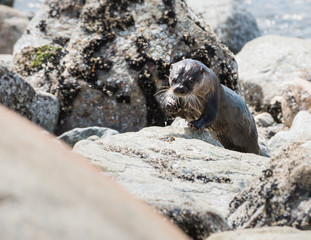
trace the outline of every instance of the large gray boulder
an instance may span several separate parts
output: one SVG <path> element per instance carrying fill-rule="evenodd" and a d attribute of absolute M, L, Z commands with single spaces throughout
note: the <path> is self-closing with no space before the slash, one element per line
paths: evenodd
<path fill-rule="evenodd" d="M 220 0 L 216 1 L 212 0 L 186 0 L 187 4 L 194 12 L 198 16 L 198 20 L 202 22 L 203 21 L 211 27 L 215 31 L 217 35 L 224 43 L 234 54 L 238 53 L 245 44 L 249 41 L 259 36 L 260 34 L 256 21 L 252 14 L 248 12 L 245 8 L 243 8 L 240 0 Z"/>
<path fill-rule="evenodd" d="M 305 81 L 311 80 L 311 71 L 310 67 L 311 61 L 311 41 L 298 38 L 291 38 L 271 35 L 257 38 L 247 43 L 236 57 L 239 67 L 239 76 L 243 94 L 247 103 L 257 106 L 259 108 L 267 109 L 277 101 L 281 104 L 282 100 L 283 83 L 299 79 Z"/>
<path fill-rule="evenodd" d="M 239 193 L 243 187 L 247 185 L 250 180 L 261 173 L 269 159 L 253 154 L 245 154 L 227 150 L 218 146 L 217 142 L 209 137 L 206 131 L 203 136 L 189 129 L 173 124 L 173 126 L 163 127 L 149 127 L 136 132 L 124 133 L 95 141 L 83 140 L 75 144 L 74 151 L 88 158 L 90 162 L 97 166 L 127 189 L 132 194 L 150 204 L 169 217 L 194 239 L 203 239 L 212 233 L 229 229 L 224 217 L 228 214 L 228 205 L 235 195 Z"/>
<path fill-rule="evenodd" d="M 115 240 L 126 239 L 130 240 L 145 239 L 155 240 L 160 239 L 167 240 L 176 239 L 189 240 L 177 227 L 172 225 L 164 216 L 160 216 L 147 206 L 136 200 L 117 185 L 94 169 L 86 160 L 72 153 L 69 148 L 65 148 L 53 137 L 11 111 L 0 105 L 0 172 L 1 176 L 0 187 L 1 212 L 0 217 L 0 240 L 32 240 L 36 239 L 55 240 L 81 240 L 90 239 L 94 240 L 107 239 Z"/>
<path fill-rule="evenodd" d="M 3 67 L 0 64 L 0 103 L 9 108 L 15 111 L 37 124 L 49 131 L 52 132 L 54 131 L 57 125 L 58 118 L 59 112 L 59 105 L 58 101 L 56 97 L 49 93 L 34 90 L 32 86 L 22 78 L 15 73 L 8 67 L 7 68 L 4 63 Z"/>
<path fill-rule="evenodd" d="M 287 134 L 280 132 L 272 139 L 282 144 L 272 158 L 268 168 L 264 170 L 260 177 L 251 182 L 240 194 L 238 194 L 230 204 L 230 213 L 228 219 L 230 225 L 234 228 L 244 228 L 270 226 L 289 226 L 301 229 L 311 230 L 311 134 L 310 124 L 311 118 L 311 114 L 304 112 L 297 113 L 297 115 L 290 130 Z"/>
<path fill-rule="evenodd" d="M 0 54 L 12 54 L 14 45 L 19 38 L 21 37 L 27 26 L 29 22 L 28 18 L 23 15 L 18 11 L 10 7 L 2 5 L 0 5 L 0 37 L 1 35 L 0 42 Z"/>
<path fill-rule="evenodd" d="M 295 240 L 307 240 L 311 239 L 311 231 L 303 231 L 288 227 L 263 227 L 265 228 L 249 229 L 238 230 L 234 231 L 230 231 L 219 233 L 214 234 L 206 240 Z"/>
<path fill-rule="evenodd" d="M 56 95 L 61 103 L 61 111 L 57 133 L 61 133 L 76 127 L 101 126 L 115 129 L 121 132 L 128 131 L 135 131 L 149 125 L 165 125 L 166 118 L 159 104 L 160 99 L 153 95 L 159 90 L 166 87 L 170 64 L 188 56 L 201 61 L 215 71 L 221 82 L 237 91 L 237 66 L 232 53 L 219 41 L 214 33 L 192 19 L 185 3 L 181 0 L 171 1 L 154 0 L 136 1 L 99 1 L 95 0 L 83 1 L 45 1 L 41 9 L 32 20 L 25 33 L 15 46 L 16 71 L 27 79 L 34 87 Z"/>

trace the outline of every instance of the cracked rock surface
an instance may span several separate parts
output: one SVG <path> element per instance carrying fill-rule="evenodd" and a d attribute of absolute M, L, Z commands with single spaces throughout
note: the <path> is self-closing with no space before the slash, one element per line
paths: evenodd
<path fill-rule="evenodd" d="M 263 170 L 269 159 L 252 154 L 243 154 L 238 152 L 230 151 L 206 142 L 217 143 L 213 140 L 204 137 L 204 141 L 200 140 L 201 136 L 187 128 L 175 126 L 167 127 L 149 127 L 136 132 L 132 132 L 115 135 L 108 138 L 95 141 L 83 140 L 74 145 L 74 151 L 88 158 L 94 164 L 100 167 L 106 175 L 110 176 L 122 185 L 132 194 L 150 204 L 169 217 L 190 236 L 195 239 L 203 239 L 212 233 L 229 229 L 224 217 L 228 214 L 228 205 L 235 195 L 240 192 L 242 187 L 246 186 L 248 182 Z"/>

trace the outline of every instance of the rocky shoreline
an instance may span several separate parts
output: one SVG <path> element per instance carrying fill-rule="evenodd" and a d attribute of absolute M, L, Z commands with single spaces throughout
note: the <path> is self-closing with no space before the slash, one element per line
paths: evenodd
<path fill-rule="evenodd" d="M 0 103 L 43 128 L 72 147 L 72 151 L 85 157 L 85 161 L 98 169 L 103 174 L 110 177 L 136 198 L 146 203 L 167 217 L 193 239 L 229 239 L 241 236 L 246 239 L 303 239 L 311 238 L 311 156 L 311 72 L 309 67 L 311 60 L 311 40 L 273 36 L 261 36 L 255 21 L 249 13 L 237 7 L 238 2 L 226 0 L 222 4 L 198 5 L 198 1 L 171 1 L 153 0 L 119 1 L 75 0 L 53 1 L 44 1 L 42 7 L 30 21 L 25 17 L 17 40 L 10 40 L 15 33 L 11 30 L 5 30 L 7 39 L 0 39 Z M 172 123 L 160 104 L 161 100 L 155 93 L 169 85 L 167 79 L 170 65 L 183 58 L 191 58 L 201 61 L 215 72 L 221 83 L 235 91 L 244 98 L 254 116 L 258 131 L 260 148 L 272 157 L 268 158 L 227 150 L 206 131 L 199 133 L 190 130 L 182 119 L 177 119 Z M 0 12 L 6 12 L 11 14 L 0 15 L 0 25 L 14 28 L 11 19 L 20 19 L 20 13 L 0 4 Z M 221 13 L 222 18 L 215 22 L 210 17 Z"/>

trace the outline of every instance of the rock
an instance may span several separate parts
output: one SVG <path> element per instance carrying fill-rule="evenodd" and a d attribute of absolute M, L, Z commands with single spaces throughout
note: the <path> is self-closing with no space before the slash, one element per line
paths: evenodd
<path fill-rule="evenodd" d="M 255 116 L 254 115 L 254 119 L 257 125 L 259 126 L 266 127 L 271 126 L 274 122 L 274 120 L 272 116 L 270 116 L 272 115 L 266 112 L 264 112 L 259 114 Z"/>
<path fill-rule="evenodd" d="M 228 204 L 236 194 L 240 192 L 242 187 L 247 185 L 249 181 L 262 171 L 269 159 L 253 154 L 245 154 L 224 149 L 210 144 L 201 140 L 197 132 L 193 133 L 190 129 L 176 126 L 166 127 L 149 127 L 136 132 L 132 132 L 115 135 L 108 138 L 95 141 L 82 140 L 75 144 L 74 151 L 88 158 L 94 164 L 98 166 L 107 174 L 118 182 L 132 194 L 150 204 L 169 217 L 190 236 L 194 239 L 203 239 L 213 232 L 228 230 L 227 224 L 223 217 L 228 214 Z"/>
<path fill-rule="evenodd" d="M 9 54 L 0 54 L 0 66 L 4 66 L 10 68 L 12 68 L 13 62 L 13 56 Z"/>
<path fill-rule="evenodd" d="M 292 239 L 299 240 L 307 240 L 311 238 L 311 231 L 303 231 L 288 227 L 263 227 L 265 228 L 253 229 L 246 229 L 234 231 L 230 231 L 219 233 L 214 234 L 206 240 L 231 240 L 235 239 L 242 240 L 294 240 Z"/>
<path fill-rule="evenodd" d="M 268 141 L 269 150 L 272 155 L 275 155 L 289 146 L 298 141 L 299 142 L 308 142 L 311 138 L 311 114 L 305 111 L 300 111 L 296 116 L 289 131 L 282 131 L 278 132 L 275 136 Z"/>
<path fill-rule="evenodd" d="M 296 79 L 311 80 L 311 71 L 310 67 L 311 61 L 311 41 L 297 38 L 290 38 L 272 35 L 257 38 L 247 43 L 236 57 L 239 67 L 239 77 L 243 94 L 247 103 L 254 105 L 261 109 L 269 109 L 274 98 L 278 96 L 282 97 L 282 91 L 283 83 Z M 268 112 L 274 117 L 272 110 Z"/>
<path fill-rule="evenodd" d="M 12 7 L 13 7 L 14 1 L 15 0 L 0 0 L 0 5 L 6 5 Z"/>
<path fill-rule="evenodd" d="M 24 34 L 15 46 L 14 57 L 17 63 L 16 71 L 27 79 L 34 87 L 57 95 L 61 105 L 60 119 L 57 132 L 59 134 L 76 127 L 100 126 L 112 128 L 121 132 L 130 131 L 136 131 L 146 126 L 155 125 L 165 126 L 166 117 L 160 105 L 161 96 L 154 96 L 156 92 L 168 86 L 167 77 L 169 73 L 170 64 L 186 57 L 193 58 L 201 61 L 213 70 L 217 75 L 222 83 L 237 91 L 237 66 L 233 55 L 217 38 L 215 34 L 199 24 L 189 16 L 188 8 L 183 1 L 142 0 L 132 1 L 125 0 L 117 1 L 58 1 L 53 0 L 44 3 L 41 9 L 33 19 L 28 27 L 28 32 Z"/>
<path fill-rule="evenodd" d="M 0 54 L 12 54 L 14 45 L 17 40 L 21 37 L 26 28 L 28 23 L 29 23 L 29 20 L 18 11 L 10 7 L 4 6 L 5 5 L 0 5 L 0 37 L 1 35 L 0 44 Z"/>
<path fill-rule="evenodd" d="M 211 27 L 215 31 L 217 35 L 229 48 L 234 54 L 238 53 L 245 44 L 249 41 L 259 36 L 260 34 L 256 21 L 252 14 L 248 12 L 245 8 L 241 6 L 241 2 L 238 0 L 223 0 L 219 1 L 207 0 L 203 1 L 199 0 L 186 0 L 188 5 L 198 16 L 198 21 L 203 21 Z"/>
<path fill-rule="evenodd" d="M 230 204 L 230 213 L 228 219 L 230 225 L 234 228 L 245 228 L 269 226 L 291 226 L 300 229 L 311 230 L 311 137 L 311 130 L 304 128 L 304 125 L 299 127 L 300 132 L 305 134 L 301 136 L 298 135 L 280 151 L 273 156 L 269 167 L 263 171 L 262 175 L 249 184 L 243 191 L 236 196 Z M 294 131 L 298 134 L 296 127 L 300 119 L 307 116 L 311 121 L 311 114 L 305 112 L 301 112 L 297 114 L 289 134 L 290 136 Z"/>
<path fill-rule="evenodd" d="M 157 215 L 154 210 L 136 200 L 116 184 L 88 164 L 86 160 L 72 153 L 69 148 L 65 147 L 49 134 L 43 134 L 43 130 L 0 105 L 0 172 L 1 176 L 0 187 L 1 204 L 0 225 L 0 239 L 23 240 L 43 239 L 48 240 L 62 239 L 61 240 L 109 239 L 113 240 L 122 239 L 134 240 L 139 239 L 148 239 L 152 240 L 159 239 L 188 239 L 185 235 L 162 216 Z"/>
<path fill-rule="evenodd" d="M 0 66 L 0 103 L 15 111 L 19 113 L 33 122 L 37 124 L 51 132 L 53 132 L 56 126 L 58 118 L 59 110 L 59 105 L 56 97 L 51 94 L 44 92 L 36 91 L 25 81 L 20 77 L 5 66 Z"/>
<path fill-rule="evenodd" d="M 105 138 L 114 135 L 119 134 L 119 132 L 115 130 L 107 128 L 94 126 L 95 127 L 81 128 L 76 128 L 64 133 L 58 137 L 60 139 L 66 142 L 69 146 L 73 147 L 75 143 L 79 141 L 84 139 L 88 139 L 91 140 L 90 137 L 94 136 L 98 136 L 98 139 L 95 137 L 96 141 L 101 138 Z"/>
<path fill-rule="evenodd" d="M 282 95 L 283 95 L 282 104 L 282 111 L 284 118 L 284 123 L 289 127 L 290 127 L 294 118 L 299 111 L 303 111 L 305 110 L 310 112 L 311 114 L 311 82 L 303 80 L 295 80 L 290 82 L 286 82 L 283 86 L 283 90 Z"/>
<path fill-rule="evenodd" d="M 212 145 L 224 148 L 222 144 L 217 140 L 213 138 L 211 134 L 206 130 L 204 130 L 201 132 L 193 131 L 192 129 L 188 128 L 188 123 L 186 120 L 179 117 L 178 117 L 172 122 L 171 126 L 173 129 L 177 129 L 180 131 L 181 129 L 179 128 L 183 128 L 184 133 L 183 131 L 182 137 L 188 139 L 199 139 L 205 142 L 212 144 Z"/>

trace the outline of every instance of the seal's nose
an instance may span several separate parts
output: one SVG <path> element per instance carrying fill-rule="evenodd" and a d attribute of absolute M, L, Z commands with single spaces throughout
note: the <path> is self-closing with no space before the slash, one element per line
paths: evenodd
<path fill-rule="evenodd" d="M 184 86 L 176 86 L 178 87 L 174 88 L 174 93 L 179 94 L 185 94 L 186 90 L 185 90 Z"/>

